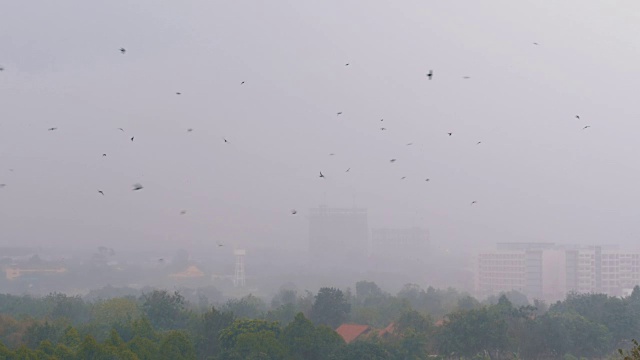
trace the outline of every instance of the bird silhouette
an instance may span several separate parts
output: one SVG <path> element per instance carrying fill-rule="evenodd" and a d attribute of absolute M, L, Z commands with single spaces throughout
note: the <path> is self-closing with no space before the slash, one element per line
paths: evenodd
<path fill-rule="evenodd" d="M 227 139 L 223 137 L 223 139 L 225 143 L 229 143 Z"/>
<path fill-rule="evenodd" d="M 187 132 L 192 132 L 193 130 L 194 129 L 191 128 L 187 129 Z"/>
<path fill-rule="evenodd" d="M 588 126 L 583 127 L 583 131 L 584 130 L 591 127 L 592 126 L 586 125 Z"/>
<path fill-rule="evenodd" d="M 476 204 L 478 202 L 476 201 L 472 201 L 471 204 L 472 205 Z"/>
<path fill-rule="evenodd" d="M 107 155 L 108 154 L 104 153 L 103 152 L 102 157 L 106 157 Z"/>
<path fill-rule="evenodd" d="M 99 193 L 104 196 L 104 192 L 100 190 L 98 190 L 98 194 Z"/>
<path fill-rule="evenodd" d="M 431 80 L 432 80 L 433 74 L 433 70 L 430 70 L 428 74 L 427 75 L 428 79 Z"/>
<path fill-rule="evenodd" d="M 222 247 L 225 245 L 223 244 L 218 242 L 217 245 L 218 247 Z"/>
<path fill-rule="evenodd" d="M 452 132 L 448 132 L 448 135 L 451 136 L 452 136 Z"/>
<path fill-rule="evenodd" d="M 57 130 L 57 127 L 51 127 L 53 128 L 49 128 L 48 131 L 53 131 Z"/>
<path fill-rule="evenodd" d="M 428 182 L 431 180 L 428 178 L 424 180 L 427 182 Z"/>
<path fill-rule="evenodd" d="M 245 81 L 243 81 L 242 80 L 241 85 L 245 84 Z"/>
<path fill-rule="evenodd" d="M 579 115 L 575 115 L 575 118 L 580 119 L 580 116 Z"/>
<path fill-rule="evenodd" d="M 343 113 L 341 112 L 337 112 L 337 116 L 341 115 Z"/>
<path fill-rule="evenodd" d="M 176 95 L 180 95 L 183 93 L 180 92 L 176 92 Z"/>
<path fill-rule="evenodd" d="M 347 63 L 346 62 L 345 66 L 349 66 L 351 64 Z"/>
<path fill-rule="evenodd" d="M 184 215 L 188 212 L 186 210 L 182 210 L 181 212 L 180 210 L 180 215 Z"/>
<path fill-rule="evenodd" d="M 407 143 L 406 146 L 410 146 L 414 144 L 411 142 L 409 143 Z"/>
<path fill-rule="evenodd" d="M 291 214 L 296 215 L 297 214 L 297 210 L 293 209 L 291 210 Z"/>
<path fill-rule="evenodd" d="M 350 168 L 349 168 L 344 172 L 350 172 Z"/>
<path fill-rule="evenodd" d="M 470 79 L 470 76 L 463 76 L 463 79 Z"/>
<path fill-rule="evenodd" d="M 481 141 L 478 141 L 476 145 L 478 145 L 482 143 Z"/>
<path fill-rule="evenodd" d="M 119 128 L 117 129 L 121 131 L 124 132 L 124 129 L 122 128 Z"/>
<path fill-rule="evenodd" d="M 121 54 L 125 54 L 126 53 L 126 49 L 121 47 L 119 50 L 121 53 Z"/>
<path fill-rule="evenodd" d="M 382 123 L 384 119 L 380 119 L 380 120 Z"/>
<path fill-rule="evenodd" d="M 406 176 L 402 176 L 404 177 L 401 177 L 401 181 L 402 180 L 406 179 Z"/>
<path fill-rule="evenodd" d="M 0 65 L 0 71 L 4 71 L 4 67 L 1 67 Z"/>
<path fill-rule="evenodd" d="M 533 45 L 539 45 L 539 43 L 535 42 L 533 42 Z"/>
<path fill-rule="evenodd" d="M 137 183 L 133 185 L 133 190 L 136 191 L 143 189 L 143 186 L 141 184 Z"/>
<path fill-rule="evenodd" d="M 130 141 L 131 139 L 132 143 L 134 141 L 134 137 L 131 137 Z"/>
<path fill-rule="evenodd" d="M 334 153 L 330 153 L 329 156 L 334 156 L 335 154 Z"/>
<path fill-rule="evenodd" d="M 321 178 L 325 178 L 325 177 L 321 171 L 319 173 L 319 177 Z"/>
<path fill-rule="evenodd" d="M 2 183 L 4 184 L 0 184 L 0 188 L 2 188 L 6 187 L 6 184 Z"/>
<path fill-rule="evenodd" d="M 381 131 L 385 131 L 388 130 L 384 127 L 381 127 L 380 129 Z"/>
<path fill-rule="evenodd" d="M 389 161 L 392 163 L 393 163 L 397 161 L 398 160 L 394 158 Z"/>

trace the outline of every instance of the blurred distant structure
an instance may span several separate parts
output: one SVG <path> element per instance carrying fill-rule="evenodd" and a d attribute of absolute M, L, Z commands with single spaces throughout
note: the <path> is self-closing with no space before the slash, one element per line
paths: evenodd
<path fill-rule="evenodd" d="M 414 258 L 417 256 L 425 256 L 429 250 L 430 240 L 428 230 L 420 227 L 412 227 L 408 228 L 386 228 L 372 229 L 372 233 L 369 251 L 369 255 L 378 258 L 396 260 L 405 260 Z"/>
<path fill-rule="evenodd" d="M 310 209 L 309 222 L 309 250 L 312 261 L 328 266 L 338 264 L 351 264 L 365 258 L 368 252 L 368 214 L 366 209 L 358 208 L 330 208 L 324 205 L 317 208 Z"/>
<path fill-rule="evenodd" d="M 246 283 L 245 270 L 245 260 L 246 250 L 242 249 L 234 249 L 234 255 L 236 259 L 235 268 L 234 278 L 233 282 L 235 287 L 245 287 Z"/>
<path fill-rule="evenodd" d="M 535 298 L 550 301 L 563 300 L 569 292 L 586 293 L 602 293 L 612 296 L 623 296 L 630 293 L 635 285 L 640 285 L 640 253 L 622 252 L 614 246 L 595 246 L 557 245 L 553 243 L 498 243 L 495 250 L 479 253 L 477 259 L 476 288 L 477 295 L 481 297 L 493 295 L 514 290 L 524 293 L 531 300 Z"/>

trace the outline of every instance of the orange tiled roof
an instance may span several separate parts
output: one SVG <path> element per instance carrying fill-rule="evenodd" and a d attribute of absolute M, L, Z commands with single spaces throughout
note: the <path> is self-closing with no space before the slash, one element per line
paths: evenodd
<path fill-rule="evenodd" d="M 335 330 L 343 338 L 346 343 L 349 343 L 353 341 L 370 330 L 370 328 L 368 325 L 350 324 L 343 324 Z"/>
<path fill-rule="evenodd" d="M 395 323 L 392 322 L 385 328 L 379 331 L 379 336 L 384 336 L 388 334 L 393 334 L 395 330 Z"/>

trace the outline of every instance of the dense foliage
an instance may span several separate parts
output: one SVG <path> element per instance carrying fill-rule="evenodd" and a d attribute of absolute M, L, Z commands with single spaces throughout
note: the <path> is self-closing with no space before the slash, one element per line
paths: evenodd
<path fill-rule="evenodd" d="M 25 296 L 0 295 L 0 359 L 127 359 L 213 359 L 226 360 L 243 359 L 328 360 L 355 359 L 550 359 L 611 358 L 640 359 L 640 349 L 633 339 L 640 338 L 640 288 L 636 287 L 630 297 L 620 298 L 597 294 L 571 294 L 565 300 L 548 306 L 538 299 L 531 304 L 522 294 L 510 293 L 481 302 L 470 296 L 453 290 L 423 289 L 415 285 L 407 285 L 395 296 L 384 292 L 373 282 L 362 281 L 356 284 L 355 292 L 323 287 L 316 295 L 307 292 L 301 295 L 294 290 L 284 289 L 274 296 L 269 307 L 262 299 L 251 295 L 202 310 L 199 305 L 190 303 L 180 293 L 157 290 L 146 292 L 140 297 L 122 297 L 100 300 L 54 294 L 41 298 Z M 368 324 L 372 329 L 360 338 L 348 344 L 333 330 L 342 323 Z"/>

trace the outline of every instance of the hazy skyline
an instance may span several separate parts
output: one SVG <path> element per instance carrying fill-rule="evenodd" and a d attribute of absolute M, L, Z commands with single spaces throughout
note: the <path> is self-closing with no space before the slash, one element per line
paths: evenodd
<path fill-rule="evenodd" d="M 0 210 L 0 243 L 53 246 L 176 247 L 223 243 L 252 247 L 286 247 L 307 250 L 308 209 L 323 203 L 338 207 L 360 206 L 369 210 L 369 227 L 421 226 L 429 229 L 433 246 L 470 249 L 503 241 L 534 241 L 634 245 L 640 237 L 636 188 L 640 180 L 637 92 L 640 82 L 640 4 L 630 1 L 603 2 L 587 1 L 411 1 L 397 2 L 282 1 L 273 3 L 241 1 L 126 2 L 90 3 L 76 1 L 11 3 L 0 13 L 0 136 Z M 141 183 L 145 189 L 131 192 L 134 183 Z"/>

